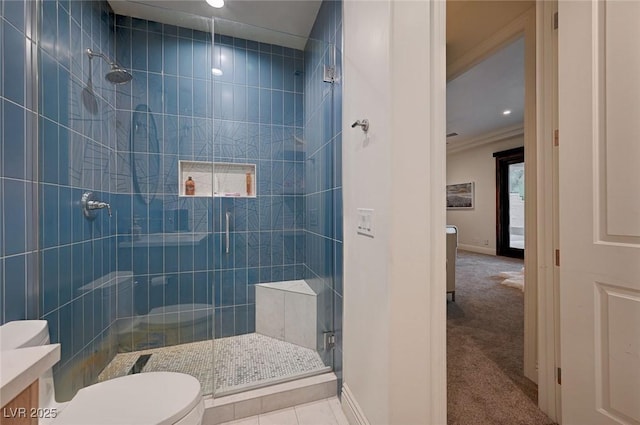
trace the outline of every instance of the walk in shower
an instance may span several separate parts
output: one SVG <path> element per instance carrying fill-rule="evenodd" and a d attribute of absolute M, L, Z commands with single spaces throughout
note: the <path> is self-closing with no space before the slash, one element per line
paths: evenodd
<path fill-rule="evenodd" d="M 191 15 L 147 5 L 145 19 L 119 14 L 116 1 L 40 1 L 36 67 L 39 75 L 38 165 L 39 231 L 39 317 L 49 321 L 52 341 L 62 344 L 61 360 L 54 370 L 58 394 L 67 399 L 85 385 L 123 375 L 157 370 L 185 372 L 199 378 L 204 394 L 223 395 L 315 374 L 341 370 L 342 273 L 341 106 L 341 2 L 325 1 L 320 7 L 310 36 L 305 39 L 221 19 Z M 3 16 L 3 28 L 14 26 Z"/>

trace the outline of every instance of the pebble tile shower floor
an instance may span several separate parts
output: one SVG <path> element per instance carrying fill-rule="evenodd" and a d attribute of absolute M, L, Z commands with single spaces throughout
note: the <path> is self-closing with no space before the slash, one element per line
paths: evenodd
<path fill-rule="evenodd" d="M 316 351 L 259 334 L 254 333 L 224 338 L 216 339 L 214 344 L 211 340 L 140 351 L 117 354 L 97 378 L 99 382 L 128 374 L 137 359 L 144 354 L 152 354 L 142 372 L 167 371 L 187 373 L 197 378 L 201 382 L 203 394 L 220 393 L 232 391 L 241 388 L 284 379 L 325 369 L 325 365 Z"/>

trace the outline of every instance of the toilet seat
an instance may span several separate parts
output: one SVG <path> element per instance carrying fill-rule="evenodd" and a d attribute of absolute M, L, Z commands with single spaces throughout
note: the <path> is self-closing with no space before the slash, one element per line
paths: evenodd
<path fill-rule="evenodd" d="M 179 423 L 188 416 L 198 417 L 198 414 L 190 415 L 193 410 L 204 412 L 199 381 L 192 376 L 170 372 L 147 372 L 113 379 L 83 388 L 77 394 L 58 415 L 52 424 L 57 425 L 171 425 Z M 201 412 L 198 418 L 202 418 Z"/>

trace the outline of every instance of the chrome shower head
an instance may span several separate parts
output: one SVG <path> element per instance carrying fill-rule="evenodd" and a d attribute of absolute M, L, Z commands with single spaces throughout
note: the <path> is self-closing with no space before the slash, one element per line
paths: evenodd
<path fill-rule="evenodd" d="M 132 80 L 133 77 L 131 73 L 124 69 L 118 66 L 117 64 L 113 63 L 110 71 L 106 73 L 105 78 L 108 81 L 113 84 L 123 84 L 127 83 Z"/>
<path fill-rule="evenodd" d="M 111 66 L 111 70 L 105 75 L 105 79 L 109 82 L 113 84 L 124 84 L 132 80 L 133 77 L 130 72 L 123 68 L 113 61 L 111 61 L 105 54 L 98 52 L 94 52 L 92 49 L 88 48 L 85 51 L 89 58 L 93 59 L 94 56 L 98 56 L 107 62 Z"/>

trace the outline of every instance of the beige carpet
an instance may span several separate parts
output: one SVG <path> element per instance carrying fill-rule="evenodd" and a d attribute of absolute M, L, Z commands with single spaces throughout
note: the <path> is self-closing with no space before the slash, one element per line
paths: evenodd
<path fill-rule="evenodd" d="M 523 265 L 522 260 L 459 251 L 456 272 L 456 303 L 447 299 L 447 368 L 448 390 L 448 425 L 494 424 L 517 425 L 545 425 L 554 423 L 537 407 L 537 388 L 535 384 L 523 376 L 523 335 L 524 317 L 523 293 L 518 289 L 501 285 L 500 271 L 519 271 Z"/>

